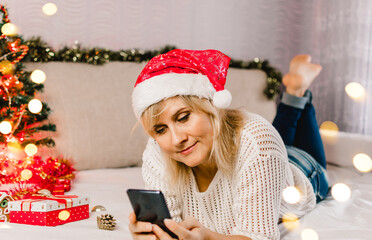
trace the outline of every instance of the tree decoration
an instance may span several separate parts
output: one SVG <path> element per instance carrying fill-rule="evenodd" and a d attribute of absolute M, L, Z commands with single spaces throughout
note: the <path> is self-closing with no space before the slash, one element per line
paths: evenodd
<path fill-rule="evenodd" d="M 101 65 L 110 61 L 135 62 L 142 62 L 147 61 L 156 56 L 177 48 L 177 47 L 168 45 L 158 50 L 152 51 L 148 51 L 136 49 L 113 51 L 101 48 L 92 48 L 90 49 L 81 47 L 81 45 L 76 42 L 72 48 L 66 47 L 66 46 L 56 52 L 45 42 L 38 36 L 24 42 L 29 48 L 29 53 L 24 61 L 39 62 L 59 61 L 68 62 L 72 62 L 87 63 L 97 65 Z M 265 96 L 269 99 L 273 99 L 279 91 L 279 87 L 282 80 L 282 73 L 270 65 L 269 61 L 256 58 L 254 60 L 250 61 L 231 60 L 230 67 L 244 69 L 255 69 L 264 71 L 266 73 L 267 77 L 266 87 L 264 91 Z"/>
<path fill-rule="evenodd" d="M 35 94 L 42 91 L 44 86 L 41 82 L 36 81 L 32 81 L 30 72 L 23 71 L 24 67 L 20 62 L 27 56 L 29 48 L 19 36 L 2 32 L 0 38 L 0 190 L 6 190 L 13 198 L 18 199 L 29 196 L 41 189 L 48 189 L 52 192 L 62 194 L 70 189 L 71 181 L 74 177 L 74 169 L 69 160 L 62 158 L 48 158 L 42 161 L 42 157 L 36 155 L 40 146 L 52 147 L 55 145 L 54 140 L 45 134 L 47 132 L 52 132 L 56 131 L 56 125 L 47 121 L 51 110 L 47 104 L 35 98 Z M 5 7 L 0 4 L 0 13 L 4 14 L 0 25 L 1 30 L 5 24 L 10 24 L 7 11 Z M 35 53 L 35 49 L 31 50 Z"/>

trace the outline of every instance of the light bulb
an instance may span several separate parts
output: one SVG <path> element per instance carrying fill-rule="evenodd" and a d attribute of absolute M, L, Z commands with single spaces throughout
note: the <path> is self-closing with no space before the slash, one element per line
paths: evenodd
<path fill-rule="evenodd" d="M 54 15 L 57 11 L 58 10 L 57 6 L 53 3 L 47 3 L 42 7 L 42 11 L 45 12 L 43 13 L 49 16 Z"/>
<path fill-rule="evenodd" d="M 7 134 L 11 133 L 12 129 L 12 126 L 10 122 L 6 121 L 2 121 L 0 124 L 0 132 L 3 134 Z"/>
<path fill-rule="evenodd" d="M 8 36 L 13 36 L 17 34 L 17 28 L 14 24 L 10 23 L 7 23 L 2 26 L 1 31 L 2 33 Z"/>
<path fill-rule="evenodd" d="M 345 184 L 341 183 L 336 183 L 338 184 L 333 185 L 331 191 L 331 193 L 334 199 L 340 202 L 342 202 L 346 201 L 350 198 L 351 194 L 351 191 L 349 187 Z"/>
<path fill-rule="evenodd" d="M 370 157 L 367 154 L 361 153 L 357 154 L 353 157 L 353 163 L 356 169 L 357 168 L 359 171 L 364 172 L 368 172 L 372 170 L 372 161 Z"/>
<path fill-rule="evenodd" d="M 28 105 L 28 109 L 31 110 L 29 111 L 35 114 L 39 113 L 42 109 L 42 104 L 40 100 L 36 99 L 32 99 L 29 103 Z"/>
<path fill-rule="evenodd" d="M 46 79 L 46 75 L 45 74 L 42 70 L 37 69 L 33 71 L 30 77 L 32 81 L 38 84 L 39 84 L 43 83 Z"/>
<path fill-rule="evenodd" d="M 38 150 L 37 146 L 35 144 L 29 143 L 31 144 L 27 144 L 25 148 L 25 151 L 28 156 L 32 156 L 36 154 Z"/>
<path fill-rule="evenodd" d="M 283 197 L 285 201 L 291 204 L 293 204 L 297 203 L 300 199 L 301 196 L 300 193 L 297 188 L 293 186 L 288 186 L 290 187 L 286 187 L 283 191 Z"/>

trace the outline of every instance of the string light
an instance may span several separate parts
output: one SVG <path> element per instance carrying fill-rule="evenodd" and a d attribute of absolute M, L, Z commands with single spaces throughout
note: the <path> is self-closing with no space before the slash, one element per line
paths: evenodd
<path fill-rule="evenodd" d="M 308 229 L 304 229 L 301 233 L 301 239 L 304 240 L 317 240 L 319 239 L 318 235 L 313 229 L 307 228 Z"/>
<path fill-rule="evenodd" d="M 349 97 L 355 100 L 359 101 L 364 100 L 366 92 L 365 88 L 360 84 L 356 82 L 351 82 L 345 86 L 345 90 Z"/>
<path fill-rule="evenodd" d="M 37 69 L 32 72 L 30 77 L 32 81 L 38 84 L 39 84 L 43 83 L 46 79 L 46 75 L 45 74 L 42 70 Z"/>
<path fill-rule="evenodd" d="M 372 170 L 372 161 L 370 157 L 366 154 L 362 153 L 358 153 L 360 154 L 356 154 L 353 158 L 353 163 L 356 169 L 357 169 L 362 172 L 368 172 Z"/>
<path fill-rule="evenodd" d="M 35 114 L 39 113 L 42 109 L 42 104 L 40 100 L 36 99 L 32 99 L 29 103 L 28 105 L 28 109 L 31 110 L 29 111 Z"/>
<path fill-rule="evenodd" d="M 7 134 L 11 133 L 12 129 L 12 126 L 10 122 L 6 121 L 2 121 L 0 124 L 0 132 L 3 134 Z"/>
<path fill-rule="evenodd" d="M 14 24 L 10 23 L 7 23 L 2 26 L 1 31 L 2 33 L 8 36 L 13 36 L 17 34 L 17 28 Z"/>
<path fill-rule="evenodd" d="M 42 7 L 42 11 L 45 12 L 43 13 L 49 16 L 54 15 L 57 11 L 58 10 L 57 6 L 53 3 L 47 3 Z"/>
<path fill-rule="evenodd" d="M 343 202 L 349 200 L 351 195 L 351 191 L 349 187 L 345 184 L 341 183 L 336 183 L 338 184 L 333 185 L 331 191 L 331 193 L 333 197 L 336 201 Z"/>
<path fill-rule="evenodd" d="M 35 144 L 29 143 L 31 144 L 27 144 L 24 150 L 25 150 L 25 152 L 28 156 L 32 156 L 36 154 L 38 150 L 37 146 Z"/>
<path fill-rule="evenodd" d="M 300 193 L 297 188 L 293 186 L 288 186 L 290 187 L 286 187 L 283 191 L 283 197 L 285 201 L 291 204 L 293 204 L 297 203 L 300 199 L 301 196 Z"/>

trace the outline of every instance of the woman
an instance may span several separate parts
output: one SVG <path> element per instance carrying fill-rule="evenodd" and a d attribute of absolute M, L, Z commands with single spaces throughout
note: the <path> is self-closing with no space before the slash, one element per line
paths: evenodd
<path fill-rule="evenodd" d="M 150 138 L 143 156 L 143 177 L 147 188 L 163 190 L 173 220 L 165 220 L 165 225 L 181 239 L 280 239 L 280 233 L 277 225 L 284 213 L 293 213 L 300 217 L 313 209 L 317 201 L 324 199 L 328 191 L 328 185 L 325 170 L 325 157 L 315 118 L 315 113 L 311 103 L 311 94 L 306 89 L 321 70 L 321 66 L 310 63 L 310 57 L 306 55 L 297 56 L 291 62 L 289 72 L 282 81 L 287 88 L 278 107 L 278 111 L 273 123 L 274 127 L 264 119 L 256 114 L 228 109 L 232 97 L 224 87 L 230 58 L 217 50 L 194 51 L 177 49 L 152 59 L 138 77 L 132 97 L 134 111 Z M 156 225 L 146 222 L 138 222 L 133 212 L 129 217 L 130 221 L 129 228 L 134 239 L 171 239 L 171 237 Z M 291 204 L 282 199 L 282 191 L 288 186 L 295 186 L 302 195 L 297 203 Z"/>

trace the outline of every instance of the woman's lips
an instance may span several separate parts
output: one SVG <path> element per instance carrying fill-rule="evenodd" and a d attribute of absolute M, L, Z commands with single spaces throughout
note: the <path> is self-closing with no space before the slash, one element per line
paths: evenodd
<path fill-rule="evenodd" d="M 179 153 L 183 155 L 187 155 L 193 151 L 197 143 L 196 141 L 196 143 L 189 147 L 179 152 Z"/>

